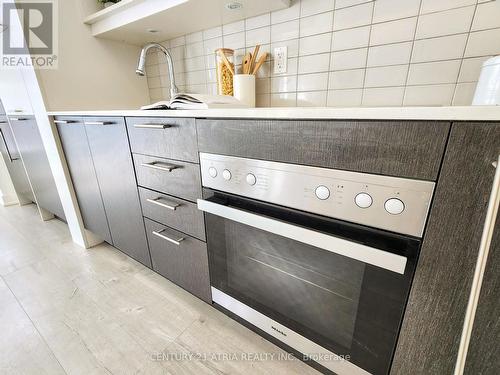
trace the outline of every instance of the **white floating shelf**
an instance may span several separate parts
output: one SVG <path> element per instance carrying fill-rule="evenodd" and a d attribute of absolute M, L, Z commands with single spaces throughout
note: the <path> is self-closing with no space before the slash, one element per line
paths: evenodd
<path fill-rule="evenodd" d="M 251 17 L 286 8 L 290 6 L 290 0 L 235 0 L 243 6 L 235 10 L 229 10 L 224 6 L 232 0 L 123 0 L 114 5 L 96 12 L 85 19 L 84 23 L 90 25 L 94 36 L 102 38 L 122 41 L 132 44 L 141 45 L 150 41 L 164 41 L 183 35 Z M 154 34 L 147 30 L 157 30 Z"/>

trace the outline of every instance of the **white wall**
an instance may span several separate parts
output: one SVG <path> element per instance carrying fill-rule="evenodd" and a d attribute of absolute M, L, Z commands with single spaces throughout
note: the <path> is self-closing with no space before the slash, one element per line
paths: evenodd
<path fill-rule="evenodd" d="M 111 41 L 94 38 L 91 34 L 90 27 L 82 23 L 89 10 L 78 0 L 59 0 L 58 4 L 59 10 L 59 37 L 58 70 L 41 70 L 37 72 L 40 85 L 44 94 L 45 105 L 48 111 L 59 110 L 91 110 L 119 109 L 123 108 L 130 109 L 138 108 L 149 101 L 149 95 L 146 79 L 136 76 L 135 69 L 140 51 L 139 47 Z"/>
<path fill-rule="evenodd" d="M 187 92 L 212 93 L 216 90 L 214 49 L 221 47 L 235 49 L 239 64 L 245 52 L 251 51 L 256 43 L 262 44 L 261 50 L 272 52 L 278 46 L 288 46 L 288 72 L 284 74 L 273 74 L 273 56 L 260 70 L 257 81 L 257 106 L 395 106 L 434 105 L 470 105 L 482 63 L 491 56 L 500 54 L 500 1 L 482 0 L 294 0 L 290 8 L 184 36 L 165 42 L 175 59 L 176 79 L 180 89 Z M 163 60 L 147 67 L 151 101 L 156 101 L 168 96 L 168 81 Z"/>

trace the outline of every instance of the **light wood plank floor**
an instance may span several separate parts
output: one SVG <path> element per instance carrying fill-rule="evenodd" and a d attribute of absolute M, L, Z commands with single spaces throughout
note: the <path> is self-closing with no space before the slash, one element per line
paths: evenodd
<path fill-rule="evenodd" d="M 277 356 L 285 354 L 282 350 L 110 246 L 103 244 L 87 251 L 72 243 L 67 226 L 58 220 L 41 222 L 34 205 L 25 206 L 0 207 L 0 374 L 83 374 L 274 374 L 318 374 L 315 370 L 297 360 L 263 360 L 262 355 L 266 353 Z M 244 353 L 259 354 L 262 360 L 244 361 Z M 167 357 L 168 353 L 175 354 L 177 358 Z"/>

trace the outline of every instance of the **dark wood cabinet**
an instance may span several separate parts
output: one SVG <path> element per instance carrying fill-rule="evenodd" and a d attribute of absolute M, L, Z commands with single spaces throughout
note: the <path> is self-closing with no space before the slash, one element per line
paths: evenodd
<path fill-rule="evenodd" d="M 491 163 L 497 159 L 500 152 L 500 123 L 453 123 L 448 145 L 439 177 L 419 260 L 402 327 L 391 373 L 399 375 L 433 374 L 440 375 L 453 373 L 457 356 L 482 233 L 489 198 L 495 171 Z M 467 368 L 475 374 L 486 373 L 488 364 L 471 363 L 469 359 Z M 469 354 L 472 361 L 487 361 L 493 348 L 486 348 L 486 353 Z M 485 315 L 489 314 L 487 305 L 479 306 L 478 324 L 485 321 Z M 491 339 L 486 331 L 483 344 L 488 345 Z M 498 291 L 496 289 L 497 305 L 492 305 L 492 309 L 498 309 Z M 483 292 L 483 301 L 491 298 Z M 492 251 L 491 258 L 495 259 L 497 251 Z M 498 266 L 497 268 L 497 281 L 485 281 L 491 283 L 498 283 Z"/>
<path fill-rule="evenodd" d="M 55 121 L 64 151 L 67 164 L 69 168 L 74 189 L 76 194 L 85 228 L 100 236 L 104 240 L 109 243 L 113 244 L 104 206 L 91 152 L 88 141 L 85 126 L 82 118 L 74 117 L 56 117 Z"/>
<path fill-rule="evenodd" d="M 202 119 L 197 121 L 199 148 L 201 152 L 245 157 L 266 160 L 356 171 L 362 172 L 430 180 L 436 180 L 450 127 L 450 122 L 414 121 L 339 121 L 252 120 Z"/>
<path fill-rule="evenodd" d="M 49 162 L 35 118 L 31 116 L 23 116 L 21 117 L 10 117 L 11 127 L 31 185 L 37 204 L 44 209 L 65 220 L 65 215 Z"/>

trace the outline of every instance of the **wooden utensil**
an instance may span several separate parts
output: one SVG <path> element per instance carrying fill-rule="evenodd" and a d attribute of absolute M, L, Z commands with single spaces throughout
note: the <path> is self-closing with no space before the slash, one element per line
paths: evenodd
<path fill-rule="evenodd" d="M 257 63 L 254 68 L 252 74 L 256 75 L 258 71 L 261 66 L 265 61 L 268 55 L 268 53 L 266 52 L 258 59 Z"/>
<path fill-rule="evenodd" d="M 252 58 L 252 56 L 250 52 L 247 52 L 244 57 L 242 65 L 242 73 L 245 74 L 249 74 L 250 70 L 250 62 Z"/>
<path fill-rule="evenodd" d="M 233 76 L 234 76 L 235 73 L 233 67 L 232 68 L 231 64 L 223 52 L 219 50 L 219 52 L 218 50 L 219 55 L 226 66 Z"/>
<path fill-rule="evenodd" d="M 261 46 L 257 44 L 254 49 L 254 51 L 252 55 L 251 56 L 251 60 L 249 66 L 247 75 L 248 74 L 249 74 L 254 71 L 253 70 L 254 65 L 259 52 L 260 47 Z"/>

